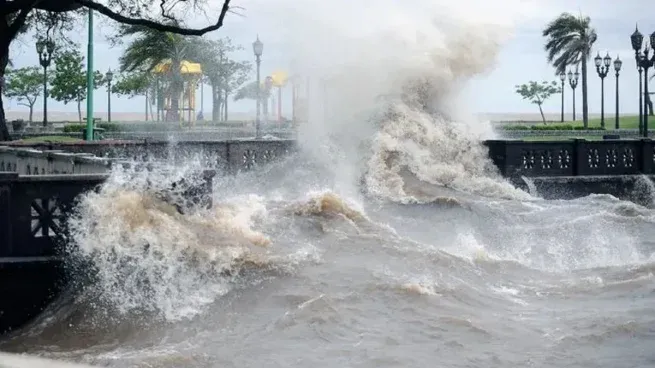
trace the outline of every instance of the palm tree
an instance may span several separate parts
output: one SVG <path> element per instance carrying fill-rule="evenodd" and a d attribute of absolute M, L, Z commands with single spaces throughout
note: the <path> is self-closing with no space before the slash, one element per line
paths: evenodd
<path fill-rule="evenodd" d="M 258 95 L 257 88 L 258 90 L 257 81 L 253 81 L 246 84 L 237 90 L 233 98 L 235 102 L 244 99 L 249 99 L 257 101 Z M 262 112 L 266 118 L 268 115 L 268 102 L 271 95 L 271 90 L 272 84 L 260 83 L 260 105 L 262 108 Z"/>
<path fill-rule="evenodd" d="M 170 67 L 168 71 L 169 83 L 169 91 L 171 98 L 170 115 L 166 120 L 179 120 L 179 97 L 184 87 L 184 80 L 180 68 L 182 61 L 196 59 L 197 49 L 190 38 L 171 33 L 162 32 L 140 26 L 123 26 L 119 34 L 123 37 L 135 35 L 136 37 L 127 47 L 124 53 L 120 58 L 120 67 L 122 72 L 133 72 L 137 70 L 152 71 L 159 63 L 170 62 Z"/>
<path fill-rule="evenodd" d="M 591 57 L 591 49 L 597 38 L 596 30 L 590 27 L 590 18 L 581 16 L 577 17 L 569 13 L 563 13 L 548 24 L 543 31 L 543 36 L 547 38 L 545 49 L 548 53 L 548 62 L 554 66 L 557 74 L 564 72 L 568 65 L 576 65 L 581 62 L 582 70 L 582 91 L 583 119 L 584 127 L 588 128 L 588 101 L 587 70 L 587 62 Z"/>

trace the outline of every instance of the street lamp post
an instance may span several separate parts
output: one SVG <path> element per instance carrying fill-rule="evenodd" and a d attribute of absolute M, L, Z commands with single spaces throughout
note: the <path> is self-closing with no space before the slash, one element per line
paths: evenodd
<path fill-rule="evenodd" d="M 601 80 L 601 129 L 605 129 L 604 110 L 604 80 L 608 73 L 612 60 L 608 53 L 604 58 L 601 58 L 600 54 L 598 53 L 594 60 L 595 60 L 596 69 L 599 76 Z"/>
<path fill-rule="evenodd" d="M 619 73 L 621 69 L 622 63 L 621 59 L 620 61 L 618 54 L 617 57 L 614 61 L 613 63 L 615 72 L 616 81 L 615 102 L 615 128 L 616 130 L 620 129 L 619 118 Z"/>
<path fill-rule="evenodd" d="M 253 50 L 256 60 L 256 73 L 257 95 L 256 120 L 256 137 L 258 140 L 261 136 L 260 106 L 261 102 L 261 87 L 260 76 L 261 56 L 263 52 L 263 44 L 258 37 L 254 43 L 253 41 Z"/>
<path fill-rule="evenodd" d="M 561 73 L 560 71 L 559 77 L 561 81 L 561 121 L 563 124 L 564 120 L 564 89 L 566 77 L 566 75 L 563 70 Z"/>
<path fill-rule="evenodd" d="M 642 74 L 643 70 L 639 64 L 638 60 L 637 63 L 637 67 L 639 75 L 638 77 L 639 83 L 639 123 L 638 121 L 639 131 L 640 135 L 643 134 L 643 90 Z"/>
<path fill-rule="evenodd" d="M 52 56 L 54 52 L 55 46 L 54 42 L 48 37 L 44 40 L 42 39 L 36 42 L 36 49 L 39 56 L 39 61 L 44 70 L 43 75 L 43 119 L 43 126 L 47 128 L 47 99 L 48 95 L 47 86 L 47 69 L 50 65 L 52 60 Z"/>
<path fill-rule="evenodd" d="M 572 115 L 573 121 L 576 121 L 576 111 L 575 90 L 578 84 L 580 74 L 576 66 L 576 70 L 574 74 L 571 70 L 569 70 L 568 75 L 569 84 L 572 90 Z"/>
<path fill-rule="evenodd" d="M 651 58 L 650 51 L 652 46 L 655 46 L 655 31 L 650 36 L 650 47 L 647 43 L 642 52 L 643 36 L 636 27 L 635 31 L 631 36 L 631 42 L 633 49 L 635 52 L 635 58 L 638 68 L 641 67 L 644 73 L 643 80 L 643 88 L 644 104 L 642 112 L 643 124 L 643 137 L 648 139 L 648 108 L 646 104 L 648 101 L 649 90 L 648 89 L 648 69 L 654 66 L 655 62 L 655 51 Z M 641 94 L 640 92 L 640 107 L 641 105 Z"/>
<path fill-rule="evenodd" d="M 111 122 L 111 83 L 113 79 L 114 73 L 113 73 L 110 68 L 106 74 L 106 79 L 108 83 L 107 91 L 108 97 L 107 103 L 108 113 L 108 122 Z"/>

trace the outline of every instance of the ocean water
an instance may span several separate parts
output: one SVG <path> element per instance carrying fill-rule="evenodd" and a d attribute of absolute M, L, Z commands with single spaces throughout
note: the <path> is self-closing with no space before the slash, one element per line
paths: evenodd
<path fill-rule="evenodd" d="M 470 118 L 458 102 L 460 84 L 494 67 L 492 61 L 511 32 L 511 21 L 498 22 L 491 8 L 470 1 L 455 5 L 437 1 L 414 1 L 412 6 L 393 0 L 379 1 L 371 15 L 366 1 L 356 4 L 342 22 L 326 3 L 307 0 L 284 23 L 291 30 L 303 29 L 305 38 L 329 29 L 331 33 L 303 48 L 302 37 L 291 38 L 298 51 L 296 68 L 314 76 L 310 122 L 299 131 L 299 152 L 259 171 L 215 179 L 213 209 L 189 208 L 181 215 L 155 192 L 203 163 L 200 159 L 176 168 L 166 163 L 148 173 L 116 170 L 98 193 L 85 194 L 69 224 L 73 230 L 71 259 L 85 260 L 94 274 L 82 279 L 33 324 L 0 343 L 1 351 L 110 367 L 596 367 L 619 368 L 652 367 L 655 363 L 654 210 L 602 194 L 566 201 L 545 200 L 510 186 L 495 170 L 481 141 L 491 135 L 489 125 Z M 377 63 L 364 65 L 362 54 Z M 312 19 L 299 16 L 311 12 L 318 15 Z"/>

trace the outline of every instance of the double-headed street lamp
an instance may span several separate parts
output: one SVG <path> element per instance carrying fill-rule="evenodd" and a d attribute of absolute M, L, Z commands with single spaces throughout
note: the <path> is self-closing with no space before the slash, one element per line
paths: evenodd
<path fill-rule="evenodd" d="M 604 58 L 601 58 L 600 54 L 598 53 L 594 60 L 595 60 L 596 69 L 599 76 L 601 80 L 601 129 L 605 129 L 604 110 L 604 79 L 607 75 L 612 61 L 608 53 Z"/>
<path fill-rule="evenodd" d="M 111 83 L 113 79 L 114 73 L 113 73 L 110 68 L 106 74 L 106 79 L 108 83 L 107 91 L 108 95 L 108 99 L 107 103 L 108 107 L 108 122 L 111 122 Z"/>
<path fill-rule="evenodd" d="M 256 72 L 257 96 L 256 119 L 256 137 L 258 140 L 261 136 L 260 106 L 261 102 L 260 68 L 261 62 L 261 56 L 263 52 L 263 44 L 258 37 L 254 43 L 253 41 L 253 50 L 256 60 Z"/>
<path fill-rule="evenodd" d="M 569 84 L 572 90 L 572 104 L 573 102 L 572 111 L 573 114 L 572 119 L 574 121 L 576 121 L 576 117 L 575 90 L 578 84 L 580 74 L 576 66 L 576 70 L 574 74 L 570 69 L 568 72 L 568 76 Z"/>
<path fill-rule="evenodd" d="M 648 86 L 648 69 L 655 64 L 655 51 L 651 57 L 651 47 L 655 46 L 655 31 L 650 36 L 650 46 L 646 44 L 642 52 L 643 40 L 643 36 L 636 27 L 635 31 L 631 36 L 631 42 L 633 49 L 635 52 L 635 58 L 637 65 L 637 67 L 643 69 L 644 74 L 643 81 L 643 97 L 645 95 L 643 109 L 641 108 L 642 102 L 641 87 L 640 90 L 640 110 L 642 110 L 643 128 L 643 137 L 648 138 L 648 107 L 647 105 L 649 93 Z"/>
<path fill-rule="evenodd" d="M 47 99 L 48 95 L 47 86 L 47 68 L 50 66 L 55 47 L 54 43 L 48 36 L 45 40 L 41 39 L 36 42 L 36 50 L 39 56 L 39 61 L 44 70 L 43 77 L 43 98 L 44 102 L 43 113 L 43 126 L 46 127 L 47 125 Z"/>
<path fill-rule="evenodd" d="M 559 75 L 559 77 L 561 81 L 561 121 L 563 124 L 564 120 L 564 88 L 566 77 L 565 71 L 561 71 Z"/>
<path fill-rule="evenodd" d="M 614 61 L 613 63 L 615 72 L 616 81 L 615 102 L 615 129 L 617 130 L 620 128 L 619 123 L 619 73 L 621 69 L 622 63 L 621 59 L 620 61 L 618 54 L 617 57 Z"/>

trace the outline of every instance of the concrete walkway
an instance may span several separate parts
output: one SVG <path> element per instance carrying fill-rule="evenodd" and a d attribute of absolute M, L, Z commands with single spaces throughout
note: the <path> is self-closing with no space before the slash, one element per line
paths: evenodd
<path fill-rule="evenodd" d="M 3 353 L 0 353 L 0 368 L 93 368 L 92 366 L 75 364 L 41 358 L 25 355 L 19 355 Z"/>

